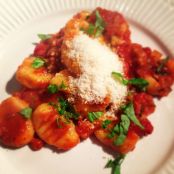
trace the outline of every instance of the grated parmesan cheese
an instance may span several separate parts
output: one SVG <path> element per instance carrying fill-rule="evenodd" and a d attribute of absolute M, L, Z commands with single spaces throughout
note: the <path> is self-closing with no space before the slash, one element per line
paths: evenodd
<path fill-rule="evenodd" d="M 127 93 L 127 87 L 123 85 L 119 82 L 113 79 L 111 73 L 114 71 L 123 74 L 123 63 L 117 55 L 108 47 L 104 44 L 101 43 L 96 39 L 91 38 L 87 35 L 81 32 L 79 34 L 74 36 L 72 40 L 65 43 L 68 49 L 68 56 L 70 59 L 74 59 L 74 61 L 78 62 L 80 68 L 82 73 L 81 73 L 80 77 L 76 78 L 70 77 L 70 86 L 74 89 L 74 93 L 78 95 L 86 102 L 92 102 L 99 103 L 103 102 L 104 98 L 108 96 L 111 98 L 111 102 L 118 106 L 124 99 Z"/>

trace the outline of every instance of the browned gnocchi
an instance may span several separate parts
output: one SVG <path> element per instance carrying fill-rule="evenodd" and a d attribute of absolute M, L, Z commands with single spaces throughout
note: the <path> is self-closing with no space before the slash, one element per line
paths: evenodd
<path fill-rule="evenodd" d="M 35 130 L 41 139 L 46 142 L 46 143 L 55 147 L 59 149 L 67 150 L 73 147 L 78 144 L 80 140 L 78 135 L 75 129 L 75 127 L 72 121 L 70 120 L 65 120 L 67 119 L 63 117 L 65 116 L 60 116 L 54 107 L 48 104 L 49 103 L 44 103 L 37 107 L 33 114 L 32 121 L 33 119 L 33 123 Z"/>
<path fill-rule="evenodd" d="M 51 74 L 47 72 L 46 68 L 43 66 L 38 67 L 36 62 L 37 58 L 33 57 L 27 57 L 29 58 L 25 58 L 23 62 L 18 68 L 17 72 L 16 73 L 16 79 L 23 85 L 28 88 L 33 89 L 45 88 L 49 83 L 52 77 L 52 75 Z"/>

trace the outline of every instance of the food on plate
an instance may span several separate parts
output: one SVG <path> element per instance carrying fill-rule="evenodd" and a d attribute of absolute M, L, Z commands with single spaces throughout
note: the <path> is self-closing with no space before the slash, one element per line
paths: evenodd
<path fill-rule="evenodd" d="M 29 107 L 28 103 L 27 103 L 19 98 L 14 97 L 10 97 L 3 101 L 0 106 L 0 135 L 2 143 L 7 146 L 16 148 L 21 147 L 29 143 L 32 139 L 34 134 L 34 130 L 33 125 L 30 119 L 31 114 L 31 110 Z"/>
<path fill-rule="evenodd" d="M 133 150 L 139 140 L 153 132 L 153 127 L 149 119 L 149 115 L 155 111 L 154 98 L 161 98 L 168 95 L 174 80 L 174 59 L 167 57 L 166 58 L 158 51 L 132 42 L 130 29 L 128 23 L 120 13 L 100 8 L 97 8 L 91 12 L 83 11 L 78 13 L 71 19 L 67 23 L 60 31 L 55 34 L 38 34 L 40 41 L 36 46 L 33 53 L 23 61 L 16 71 L 16 78 L 21 85 L 21 90 L 14 92 L 10 98 L 4 100 L 0 105 L 0 142 L 6 146 L 16 148 L 29 144 L 33 150 L 39 150 L 46 144 L 61 150 L 68 150 L 77 145 L 80 141 L 94 135 L 104 146 L 107 146 L 118 154 L 114 160 L 109 160 L 106 167 L 110 167 L 115 174 L 120 174 L 120 166 L 127 153 Z"/>

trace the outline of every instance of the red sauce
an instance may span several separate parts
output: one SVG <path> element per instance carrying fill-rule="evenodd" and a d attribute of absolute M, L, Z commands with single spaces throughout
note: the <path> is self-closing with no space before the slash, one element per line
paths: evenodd
<path fill-rule="evenodd" d="M 105 9 L 99 8 L 97 8 L 101 16 L 104 20 L 106 25 L 105 28 L 104 36 L 106 39 L 106 40 L 110 42 L 112 37 L 115 36 L 121 39 L 122 43 L 124 42 L 129 43 L 130 41 L 130 33 L 129 28 L 127 23 L 121 14 L 117 12 L 113 12 Z M 90 21 L 93 22 L 95 21 L 95 13 L 90 17 Z"/>
<path fill-rule="evenodd" d="M 76 130 L 79 135 L 82 139 L 86 139 L 87 138 L 94 132 L 95 128 L 94 124 L 93 124 L 87 120 L 79 120 L 77 126 L 76 125 Z"/>
<path fill-rule="evenodd" d="M 136 125 L 135 124 L 131 124 L 130 129 L 129 127 L 129 131 L 134 131 L 137 135 L 141 137 L 146 136 L 152 133 L 153 131 L 153 127 L 150 121 L 146 118 L 142 119 L 140 119 L 141 124 L 143 125 L 144 129 L 142 129 Z"/>
<path fill-rule="evenodd" d="M 145 93 L 138 93 L 134 95 L 133 100 L 134 107 L 135 113 L 137 117 L 147 117 L 147 116 L 155 111 L 155 106 L 152 96 L 149 95 Z"/>
<path fill-rule="evenodd" d="M 21 135 L 26 129 L 27 125 L 26 121 L 20 114 L 14 113 L 15 114 L 11 114 L 7 116 L 6 116 L 2 123 L 0 125 L 0 130 L 1 134 L 0 132 L 1 141 L 6 145 L 13 146 L 15 143 L 18 147 L 18 142 L 20 145 L 20 141 L 19 143 L 18 140 Z"/>
<path fill-rule="evenodd" d="M 39 150 L 43 147 L 44 143 L 41 139 L 37 138 L 33 138 L 29 144 L 30 148 L 34 151 L 38 151 Z"/>

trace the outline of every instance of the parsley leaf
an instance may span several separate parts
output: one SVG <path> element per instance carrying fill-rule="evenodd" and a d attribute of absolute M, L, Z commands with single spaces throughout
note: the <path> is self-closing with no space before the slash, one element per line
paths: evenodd
<path fill-rule="evenodd" d="M 36 69 L 41 67 L 44 66 L 45 62 L 44 60 L 38 57 L 35 57 L 35 58 L 32 63 L 32 67 Z"/>
<path fill-rule="evenodd" d="M 79 116 L 78 112 L 77 114 L 73 106 L 66 100 L 62 98 L 59 98 L 59 107 L 58 105 L 57 109 L 60 115 L 64 115 L 67 120 L 70 120 L 68 119 L 72 118 L 77 120 Z"/>
<path fill-rule="evenodd" d="M 126 138 L 126 136 L 122 131 L 118 136 L 114 142 L 114 145 L 118 146 L 123 144 Z"/>
<path fill-rule="evenodd" d="M 120 125 L 123 129 L 123 133 L 126 134 L 127 134 L 130 124 L 130 121 L 127 115 L 123 114 L 121 116 L 121 120 Z"/>
<path fill-rule="evenodd" d="M 131 121 L 142 129 L 144 129 L 144 128 L 140 122 L 135 115 L 133 104 L 132 102 L 130 103 L 125 107 L 124 112 Z"/>
<path fill-rule="evenodd" d="M 51 38 L 52 35 L 50 34 L 38 34 L 38 37 L 43 41 L 48 39 Z"/>
<path fill-rule="evenodd" d="M 134 109 L 133 107 L 133 103 L 127 103 L 129 104 L 125 105 L 122 107 L 123 113 L 120 118 L 120 122 L 114 126 L 114 127 L 107 136 L 109 138 L 114 138 L 115 135 L 117 135 L 115 141 L 114 139 L 114 144 L 118 146 L 123 144 L 125 140 L 129 129 L 130 124 L 130 120 L 131 121 L 142 129 L 144 129 L 144 127 L 143 126 L 135 115 Z"/>
<path fill-rule="evenodd" d="M 49 93 L 53 94 L 57 93 L 60 89 L 65 89 L 66 87 L 66 86 L 62 80 L 62 83 L 58 86 L 55 84 L 50 84 L 47 88 L 47 89 Z"/>
<path fill-rule="evenodd" d="M 133 78 L 129 80 L 128 79 L 128 84 L 134 85 L 143 91 L 145 91 L 147 86 L 149 85 L 148 81 L 142 78 Z"/>
<path fill-rule="evenodd" d="M 88 28 L 86 30 L 82 29 L 81 30 L 85 32 L 89 35 L 91 35 L 95 37 L 99 37 L 103 32 L 105 28 L 105 23 L 101 16 L 100 15 L 98 11 L 95 12 L 96 19 L 95 24 L 90 23 Z"/>
<path fill-rule="evenodd" d="M 117 145 L 121 145 L 125 142 L 124 141 L 126 138 L 127 133 L 130 125 L 130 121 L 128 117 L 127 116 L 127 115 L 122 114 L 121 117 L 121 119 L 119 123 L 115 125 L 116 126 L 112 129 L 110 134 L 108 134 L 108 138 L 113 138 L 116 134 L 118 135 L 114 141 L 114 144 Z"/>
<path fill-rule="evenodd" d="M 54 107 L 60 115 L 64 116 L 64 118 L 65 118 L 67 122 L 66 121 L 67 125 L 70 121 L 70 119 L 74 119 L 77 120 L 79 116 L 78 112 L 77 114 L 73 106 L 66 100 L 62 98 L 59 98 L 58 101 L 58 103 L 49 102 L 48 104 Z"/>
<path fill-rule="evenodd" d="M 57 85 L 53 84 L 50 84 L 47 88 L 48 92 L 52 94 L 54 94 L 58 92 L 58 88 Z"/>
<path fill-rule="evenodd" d="M 96 30 L 95 37 L 99 37 L 103 32 L 104 31 L 105 23 L 101 16 L 100 15 L 98 11 L 97 10 L 95 16 L 96 14 L 96 19 L 95 26 Z"/>
<path fill-rule="evenodd" d="M 103 112 L 89 112 L 88 114 L 88 118 L 90 122 L 94 122 L 96 120 L 101 116 L 103 115 Z"/>
<path fill-rule="evenodd" d="M 146 79 L 140 78 L 135 78 L 129 79 L 129 80 L 124 78 L 122 74 L 117 72 L 112 72 L 112 75 L 114 78 L 115 79 L 124 85 L 133 85 L 135 86 L 141 90 L 142 90 L 144 91 L 148 85 L 149 84 L 148 81 L 144 80 Z"/>
<path fill-rule="evenodd" d="M 102 123 L 102 128 L 104 129 L 108 128 L 107 127 L 111 122 L 111 120 L 104 120 Z"/>
<path fill-rule="evenodd" d="M 31 118 L 32 112 L 32 108 L 28 107 L 25 108 L 20 111 L 20 113 L 24 118 L 29 119 Z"/>
<path fill-rule="evenodd" d="M 116 72 L 112 72 L 112 77 L 113 75 L 114 79 L 118 80 L 120 82 L 125 85 L 128 85 L 128 80 L 124 79 L 123 75 L 120 73 Z"/>
<path fill-rule="evenodd" d="M 161 73 L 162 70 L 169 59 L 168 55 L 166 58 L 161 60 L 161 63 L 158 67 L 156 71 L 157 73 Z"/>
<path fill-rule="evenodd" d="M 92 35 L 95 33 L 95 26 L 93 24 L 89 24 L 89 26 L 87 30 L 86 31 L 87 34 Z"/>
<path fill-rule="evenodd" d="M 122 163 L 125 157 L 126 156 L 122 154 L 118 154 L 116 158 L 113 160 L 109 160 L 105 167 L 106 168 L 112 168 L 112 174 L 120 174 L 121 166 Z"/>

